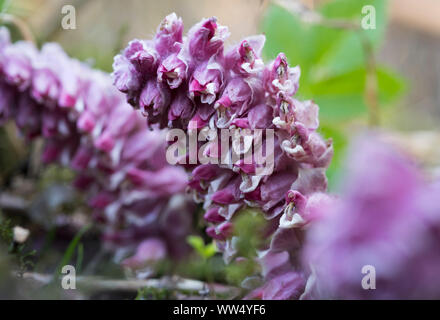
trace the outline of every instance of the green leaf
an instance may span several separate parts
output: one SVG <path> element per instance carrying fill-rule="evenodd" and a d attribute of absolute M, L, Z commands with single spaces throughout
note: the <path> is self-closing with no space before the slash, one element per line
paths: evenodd
<path fill-rule="evenodd" d="M 204 243 L 203 239 L 199 236 L 195 236 L 191 235 L 187 237 L 187 242 L 198 252 L 202 251 L 203 247 L 204 247 Z"/>
<path fill-rule="evenodd" d="M 303 99 L 314 99 L 320 107 L 320 119 L 325 122 L 341 122 L 365 116 L 368 111 L 365 102 L 366 60 L 363 42 L 366 38 L 373 48 L 377 48 L 383 40 L 386 23 L 386 0 L 335 0 L 325 4 L 319 10 L 324 17 L 331 19 L 343 19 L 347 21 L 360 23 L 363 17 L 362 8 L 366 5 L 373 5 L 376 10 L 376 30 L 350 30 L 331 28 L 318 25 L 304 24 L 297 16 L 278 6 L 270 6 L 263 21 L 262 27 L 267 39 L 264 52 L 267 58 L 273 58 L 280 52 L 284 52 L 292 65 L 300 64 L 301 70 L 300 86 L 298 96 Z M 403 80 L 388 70 L 379 67 L 377 71 L 379 103 L 389 105 L 404 90 Z"/>
<path fill-rule="evenodd" d="M 7 10 L 8 10 L 10 6 L 11 0 L 0 0 L 0 12 L 3 13 L 7 12 Z"/>
<path fill-rule="evenodd" d="M 395 72 L 385 67 L 382 67 L 377 69 L 377 76 L 379 91 L 379 100 L 382 105 L 387 105 L 392 103 L 404 93 L 407 87 L 407 84 L 404 78 L 403 78 Z"/>
<path fill-rule="evenodd" d="M 366 73 L 366 69 L 359 69 L 346 74 L 328 79 L 328 80 L 313 84 L 308 89 L 308 98 L 312 97 L 320 108 L 320 119 L 324 122 L 340 122 L 361 116 L 368 111 L 364 99 L 365 89 Z M 404 80 L 392 72 L 384 68 L 377 68 L 378 99 L 380 106 L 384 107 L 388 106 L 400 96 L 404 90 L 405 86 Z"/>
<path fill-rule="evenodd" d="M 205 245 L 204 240 L 199 236 L 198 236 L 191 235 L 187 237 L 187 241 L 202 258 L 206 260 L 212 257 L 216 252 L 217 251 L 216 246 L 214 242 L 208 243 L 210 244 Z"/>
<path fill-rule="evenodd" d="M 76 271 L 78 275 L 81 271 L 83 259 L 84 251 L 84 247 L 82 243 L 80 243 L 79 242 L 77 251 L 76 266 Z"/>
<path fill-rule="evenodd" d="M 55 275 L 53 279 L 58 279 L 58 278 L 61 273 L 62 268 L 70 262 L 80 241 L 82 236 L 91 228 L 91 225 L 87 225 L 83 227 L 82 227 L 75 236 L 69 244 L 65 252 L 61 261 L 56 270 Z"/>
<path fill-rule="evenodd" d="M 347 148 L 348 141 L 346 133 L 339 127 L 328 124 L 321 124 L 319 131 L 326 139 L 331 138 L 333 141 L 334 155 L 331 163 L 329 167 L 326 172 L 328 180 L 328 190 L 332 193 L 336 191 L 341 173 L 343 162 L 345 158 L 345 152 Z"/>

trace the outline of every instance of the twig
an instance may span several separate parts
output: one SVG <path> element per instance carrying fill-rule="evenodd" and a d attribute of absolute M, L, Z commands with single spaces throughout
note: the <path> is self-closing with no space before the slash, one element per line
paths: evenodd
<path fill-rule="evenodd" d="M 16 196 L 8 193 L 2 192 L 4 193 L 0 193 L 0 209 L 17 212 L 24 213 L 26 212 L 29 205 L 28 201 L 27 201 L 21 197 Z"/>
<path fill-rule="evenodd" d="M 149 288 L 175 290 L 185 292 L 199 292 L 203 290 L 208 286 L 215 294 L 226 295 L 234 297 L 238 295 L 240 291 L 239 288 L 218 284 L 208 284 L 202 281 L 175 277 L 166 277 L 158 279 L 136 280 L 138 279 L 128 280 L 114 280 L 91 276 L 78 276 L 76 279 L 76 283 L 79 288 L 97 291 L 137 291 L 140 289 Z M 33 273 L 28 272 L 22 275 L 23 279 L 35 281 L 37 284 L 46 285 L 52 282 L 52 276 L 47 274 Z"/>
<path fill-rule="evenodd" d="M 378 84 L 376 68 L 376 61 L 373 48 L 371 43 L 367 37 L 361 32 L 359 32 L 359 36 L 361 40 L 364 52 L 365 52 L 366 73 L 365 94 L 365 101 L 369 111 L 369 125 L 372 127 L 379 126 L 380 122 L 379 111 L 378 88 Z"/>
<path fill-rule="evenodd" d="M 24 40 L 29 41 L 35 43 L 35 39 L 27 24 L 24 21 L 17 17 L 13 15 L 5 13 L 0 13 L 0 21 L 4 22 L 5 23 L 10 24 L 16 27 L 20 32 Z"/>

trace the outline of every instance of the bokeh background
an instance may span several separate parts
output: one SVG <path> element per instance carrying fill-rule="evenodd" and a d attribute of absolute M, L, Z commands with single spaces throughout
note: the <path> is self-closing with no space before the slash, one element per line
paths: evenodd
<path fill-rule="evenodd" d="M 228 43 L 232 44 L 249 35 L 264 33 L 267 37 L 264 55 L 266 60 L 274 58 L 279 51 L 285 52 L 291 65 L 300 65 L 302 73 L 298 95 L 303 99 L 314 99 L 320 107 L 320 130 L 325 137 L 334 139 L 335 157 L 328 171 L 331 192 L 338 192 L 338 182 L 343 170 L 342 165 L 346 148 L 352 136 L 370 126 L 379 127 L 390 139 L 429 170 L 437 170 L 440 163 L 440 1 L 433 0 L 216 0 L 1 0 L 3 12 L 19 17 L 29 28 L 38 44 L 51 41 L 59 42 L 70 55 L 85 61 L 97 68 L 111 72 L 113 57 L 133 38 L 150 39 L 163 17 L 173 11 L 182 17 L 187 29 L 204 17 L 216 16 L 221 24 L 229 27 L 231 34 Z M 73 175 L 69 170 L 51 167 L 42 169 L 38 159 L 39 145 L 25 145 L 16 135 L 12 123 L 0 129 L 0 206 L 4 211 L 17 212 L 29 207 L 33 218 L 43 229 L 35 227 L 34 234 L 42 233 L 40 247 L 49 248 L 55 235 L 54 226 L 73 226 L 72 230 L 57 234 L 59 252 L 39 254 L 46 261 L 38 271 L 44 271 L 57 264 L 68 248 L 71 239 L 87 222 L 86 208 L 72 204 L 81 203 L 67 186 Z M 61 8 L 68 3 L 76 8 L 77 30 L 61 29 Z M 376 30 L 363 30 L 359 25 L 363 5 L 373 5 L 376 10 Z M 85 260 L 97 250 L 96 238 L 90 237 L 85 244 Z M 18 223 L 29 220 L 24 217 L 14 216 Z M 20 34 L 16 31 L 12 34 L 18 39 Z"/>

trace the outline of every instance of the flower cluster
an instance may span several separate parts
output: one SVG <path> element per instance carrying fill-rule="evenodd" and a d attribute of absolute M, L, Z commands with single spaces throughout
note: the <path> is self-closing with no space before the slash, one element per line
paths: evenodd
<path fill-rule="evenodd" d="M 122 250 L 126 254 L 137 248 L 137 254 L 124 262 L 127 266 L 140 267 L 149 260 L 154 260 L 165 256 L 180 257 L 186 252 L 185 238 L 191 227 L 191 209 L 183 193 L 187 180 L 187 174 L 180 168 L 168 165 L 165 158 L 165 131 L 147 129 L 143 118 L 126 103 L 122 94 L 113 87 L 109 75 L 92 69 L 87 65 L 68 57 L 57 44 L 45 44 L 40 51 L 28 42 L 10 43 L 8 30 L 3 28 L 0 32 L 0 120 L 14 119 L 20 132 L 27 139 L 42 137 L 45 142 L 43 157 L 45 163 L 56 162 L 74 169 L 77 173 L 75 186 L 86 193 L 96 219 L 102 222 L 104 240 L 107 245 Z"/>
<path fill-rule="evenodd" d="M 438 200 L 440 193 L 440 182 L 426 182 L 418 168 L 402 154 L 373 134 L 357 140 L 348 163 L 348 175 L 344 184 L 345 190 L 341 199 L 335 201 L 332 206 L 321 207 L 318 211 L 320 217 L 309 231 L 305 247 L 304 262 L 313 272 L 314 285 L 309 286 L 308 298 L 376 299 L 433 299 L 440 297 L 440 204 Z"/>
<path fill-rule="evenodd" d="M 277 256 L 289 265 L 290 271 L 295 271 L 294 252 L 297 248 L 295 242 L 290 242 L 314 217 L 315 204 L 328 200 L 324 193 L 327 183 L 325 172 L 333 154 L 332 141 L 324 141 L 318 133 L 318 106 L 311 101 L 299 101 L 293 97 L 299 86 L 300 68 L 289 68 L 285 54 L 281 53 L 270 64 L 264 64 L 260 56 L 266 38 L 262 35 L 249 37 L 229 49 L 224 50 L 224 42 L 229 34 L 227 28 L 218 24 L 215 18 L 204 19 L 189 30 L 184 38 L 182 20 L 173 13 L 167 16 L 159 26 L 153 40 L 132 40 L 121 54 L 115 57 L 113 77 L 115 86 L 126 94 L 128 102 L 142 111 L 151 126 L 181 128 L 189 132 L 222 129 L 253 130 L 258 129 L 273 130 L 275 138 L 272 151 L 268 147 L 267 137 L 263 136 L 262 145 L 266 147 L 266 153 L 272 153 L 274 161 L 273 170 L 266 175 L 256 174 L 258 164 L 254 160 L 246 162 L 242 159 L 228 164 L 209 163 L 186 166 L 192 171 L 189 185 L 196 199 L 203 203 L 206 221 L 211 223 L 206 232 L 215 240 L 228 262 L 237 255 L 233 235 L 240 232 L 234 229 L 233 216 L 245 206 L 257 208 L 262 211 L 270 226 L 269 236 L 273 235 L 271 244 L 262 254 L 261 260 L 276 260 Z M 272 272 L 262 262 L 266 281 L 282 274 L 282 272 Z M 214 142 L 206 147 L 207 153 L 216 153 L 218 146 Z M 303 281 L 291 280 L 302 285 Z M 240 143 L 232 139 L 231 144 Z"/>

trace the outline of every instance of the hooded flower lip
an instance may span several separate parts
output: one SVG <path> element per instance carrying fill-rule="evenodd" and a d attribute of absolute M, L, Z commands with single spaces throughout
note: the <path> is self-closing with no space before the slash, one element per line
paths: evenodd
<path fill-rule="evenodd" d="M 174 127 L 180 127 L 178 126 L 188 127 L 188 123 L 192 116 L 194 112 L 194 107 L 193 102 L 187 95 L 186 91 L 180 90 L 175 97 L 171 103 L 170 108 L 168 114 L 168 118 L 169 120 L 168 125 Z M 179 124 L 174 124 L 175 121 Z"/>
<path fill-rule="evenodd" d="M 177 54 L 172 54 L 165 59 L 161 64 L 158 69 L 157 73 L 158 81 L 161 82 L 165 81 L 171 89 L 175 89 L 179 87 L 186 78 L 186 71 L 187 67 L 186 63 L 179 58 Z"/>
<path fill-rule="evenodd" d="M 221 50 L 223 49 L 224 42 L 229 35 L 228 28 L 217 24 L 217 19 L 214 17 L 203 20 L 191 28 L 188 34 L 188 54 L 197 62 L 205 61 L 209 58 L 217 54 Z"/>
<path fill-rule="evenodd" d="M 286 196 L 286 201 L 287 205 L 280 219 L 280 228 L 290 229 L 291 228 L 303 228 L 313 221 L 319 219 L 320 213 L 320 209 L 327 206 L 328 207 L 332 205 L 333 199 L 324 193 L 317 192 L 312 194 L 307 198 L 297 191 L 291 189 Z"/>
<path fill-rule="evenodd" d="M 219 214 L 219 207 L 212 207 L 204 214 L 204 218 L 206 221 L 213 222 L 217 223 L 225 221 L 225 218 Z"/>
<path fill-rule="evenodd" d="M 183 25 L 183 20 L 177 16 L 174 12 L 166 17 L 161 23 L 158 28 L 154 39 L 155 47 L 157 51 L 161 56 L 168 55 L 172 52 L 179 48 L 179 43 L 182 43 Z"/>
<path fill-rule="evenodd" d="M 135 39 L 130 42 L 126 50 L 125 55 L 129 62 L 133 65 L 137 72 L 141 73 L 153 71 L 157 63 L 158 55 L 150 43 Z"/>
<path fill-rule="evenodd" d="M 254 96 L 253 95 L 252 89 L 246 81 L 240 77 L 236 77 L 229 80 L 220 99 L 218 99 L 214 106 L 217 111 L 217 126 L 220 128 L 227 128 L 235 118 L 243 116 L 244 114 L 252 104 Z"/>
<path fill-rule="evenodd" d="M 193 100 L 197 97 L 199 97 L 201 103 L 206 104 L 213 104 L 216 100 L 217 96 L 221 89 L 223 85 L 223 76 L 221 68 L 222 68 L 218 63 L 214 62 L 209 62 L 206 64 L 200 65 L 194 72 L 191 79 L 189 83 L 189 95 Z"/>
<path fill-rule="evenodd" d="M 290 96 L 295 94 L 298 89 L 299 85 L 300 69 L 299 67 L 289 68 L 286 57 L 284 53 L 280 53 L 277 57 L 268 68 L 265 69 L 264 74 L 264 82 L 266 90 L 272 94 L 276 95 L 280 91 L 284 92 Z"/>
<path fill-rule="evenodd" d="M 141 93 L 139 103 L 141 107 L 145 114 L 154 114 L 152 115 L 160 114 L 160 112 L 169 102 L 169 94 L 168 90 L 161 85 L 154 81 L 148 81 Z"/>
<path fill-rule="evenodd" d="M 248 40 L 244 40 L 241 44 L 239 49 L 240 59 L 240 71 L 243 71 L 247 73 L 252 73 L 260 71 L 264 67 L 263 61 L 259 58 L 260 54 L 258 51 L 258 53 L 252 48 L 251 44 Z M 265 40 L 259 40 L 263 42 Z"/>
<path fill-rule="evenodd" d="M 162 19 L 162 21 L 158 28 L 157 33 L 158 37 L 160 37 L 166 35 L 171 36 L 175 42 L 181 42 L 182 40 L 183 24 L 182 19 L 178 17 L 175 13 L 170 13 L 172 14 L 167 15 L 163 21 Z"/>
<path fill-rule="evenodd" d="M 210 236 L 215 239 L 222 240 L 224 240 L 228 238 L 232 235 L 233 231 L 233 224 L 228 222 L 224 222 L 222 223 L 216 227 L 209 227 L 206 229 L 206 233 Z"/>
<path fill-rule="evenodd" d="M 257 35 L 244 39 L 239 45 L 234 47 L 226 53 L 225 58 L 225 62 L 227 67 L 232 69 L 235 73 L 239 75 L 246 76 L 258 73 L 264 69 L 264 64 L 261 58 L 261 52 L 264 45 L 265 39 L 265 35 Z"/>
<path fill-rule="evenodd" d="M 134 65 L 125 57 L 123 55 L 119 55 L 114 58 L 113 69 L 114 71 L 112 75 L 114 79 L 114 84 L 119 91 L 126 93 L 128 93 L 139 90 L 141 85 L 141 82 L 138 75 Z"/>

